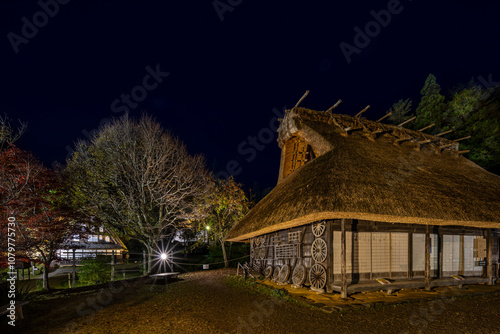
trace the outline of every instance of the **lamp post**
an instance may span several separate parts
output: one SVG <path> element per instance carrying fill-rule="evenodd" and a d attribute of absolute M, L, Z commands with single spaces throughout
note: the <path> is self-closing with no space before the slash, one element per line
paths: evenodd
<path fill-rule="evenodd" d="M 210 231 L 210 227 L 208 224 L 206 227 L 206 241 L 207 245 L 209 243 L 208 234 L 209 229 Z"/>

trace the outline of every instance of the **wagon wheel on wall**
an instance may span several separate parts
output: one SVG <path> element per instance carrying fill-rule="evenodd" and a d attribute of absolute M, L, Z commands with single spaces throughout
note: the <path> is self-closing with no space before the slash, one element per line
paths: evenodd
<path fill-rule="evenodd" d="M 326 242 L 322 239 L 319 238 L 314 241 L 311 248 L 312 255 L 313 259 L 317 262 L 323 262 L 326 260 L 327 254 L 327 246 Z"/>
<path fill-rule="evenodd" d="M 286 281 L 288 280 L 290 273 L 290 266 L 286 264 L 282 266 L 279 272 L 278 281 L 278 282 L 282 284 L 287 282 Z"/>
<path fill-rule="evenodd" d="M 279 266 L 275 266 L 273 272 L 272 277 L 272 281 L 278 281 L 280 271 L 280 267 Z"/>
<path fill-rule="evenodd" d="M 326 224 L 325 221 L 322 221 L 322 222 L 315 224 L 312 225 L 312 231 L 314 235 L 314 236 L 319 237 L 323 234 L 326 228 Z"/>
<path fill-rule="evenodd" d="M 309 278 L 312 286 L 317 289 L 323 289 L 326 284 L 327 277 L 325 268 L 322 265 L 317 263 L 312 266 L 309 273 Z"/>
<path fill-rule="evenodd" d="M 273 268 L 270 264 L 269 267 L 268 265 L 264 271 L 264 275 L 266 279 L 270 279 L 272 274 L 273 274 Z"/>
<path fill-rule="evenodd" d="M 306 270 L 304 266 L 300 264 L 301 265 L 296 265 L 293 271 L 292 276 L 292 280 L 293 284 L 298 286 L 303 284 L 305 280 L 306 276 Z"/>

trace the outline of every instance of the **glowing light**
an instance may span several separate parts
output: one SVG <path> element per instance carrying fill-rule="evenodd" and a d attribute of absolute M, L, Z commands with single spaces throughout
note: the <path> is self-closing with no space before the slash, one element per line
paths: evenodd
<path fill-rule="evenodd" d="M 206 229 L 209 230 L 210 230 L 210 226 L 206 226 Z"/>
<path fill-rule="evenodd" d="M 167 254 L 163 253 L 162 253 L 160 257 L 162 260 L 166 260 L 167 258 Z"/>

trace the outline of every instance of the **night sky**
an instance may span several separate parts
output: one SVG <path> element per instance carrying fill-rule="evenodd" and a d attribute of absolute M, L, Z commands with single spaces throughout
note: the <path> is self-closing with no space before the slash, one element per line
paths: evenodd
<path fill-rule="evenodd" d="M 227 171 L 227 164 L 237 172 L 236 179 L 251 188 L 256 180 L 260 188 L 273 187 L 277 180 L 280 154 L 275 135 L 269 138 L 269 129 L 276 125 L 273 118 L 296 103 L 306 90 L 312 91 L 301 106 L 324 111 L 340 99 L 344 100 L 335 112 L 354 115 L 369 104 L 371 108 L 364 115 L 371 120 L 381 117 L 394 101 L 410 97 L 418 104 L 420 91 L 428 74 L 434 73 L 445 94 L 458 84 L 482 77 L 500 81 L 499 42 L 500 28 L 498 16 L 500 5 L 498 1 L 342 1 L 268 1 L 246 0 L 196 1 L 96 1 L 68 0 L 16 1 L 0 2 L 1 51 L 1 68 L 0 113 L 28 122 L 29 130 L 18 144 L 21 148 L 31 150 L 48 166 L 57 161 L 63 164 L 73 143 L 95 129 L 106 119 L 122 116 L 127 109 L 131 116 L 140 117 L 143 111 L 155 117 L 164 127 L 183 140 L 190 152 L 203 154 L 215 173 Z"/>

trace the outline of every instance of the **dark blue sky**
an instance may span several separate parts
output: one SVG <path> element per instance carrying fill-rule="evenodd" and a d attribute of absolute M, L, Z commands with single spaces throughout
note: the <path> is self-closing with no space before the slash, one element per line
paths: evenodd
<path fill-rule="evenodd" d="M 1 68 L 0 113 L 29 122 L 29 130 L 19 145 L 34 152 L 48 165 L 55 161 L 64 162 L 70 146 L 86 132 L 96 129 L 102 120 L 123 114 L 126 105 L 130 115 L 139 117 L 142 111 L 149 113 L 185 142 L 190 152 L 204 154 L 208 165 L 224 171 L 229 161 L 231 169 L 238 170 L 237 180 L 249 186 L 256 180 L 261 188 L 273 186 L 277 180 L 280 153 L 274 138 L 267 137 L 269 125 L 277 110 L 293 106 L 307 89 L 312 92 L 301 105 L 320 110 L 327 109 L 340 98 L 344 101 L 335 111 L 353 115 L 369 104 L 373 107 L 364 116 L 373 119 L 380 117 L 397 99 L 411 97 L 418 104 L 419 92 L 428 74 L 435 74 L 445 93 L 459 83 L 490 74 L 495 81 L 500 81 L 500 69 L 498 53 L 500 3 L 496 1 L 354 1 L 350 2 L 226 0 L 216 1 L 89 1 L 69 0 L 12 1 L 0 3 L 1 50 Z M 348 62 L 340 47 L 341 43 L 352 51 Z M 370 35 L 356 37 L 355 26 Z M 154 71 L 170 73 L 162 74 L 150 75 Z M 127 107 L 126 95 L 132 96 Z M 257 138 L 253 145 L 249 136 Z"/>

